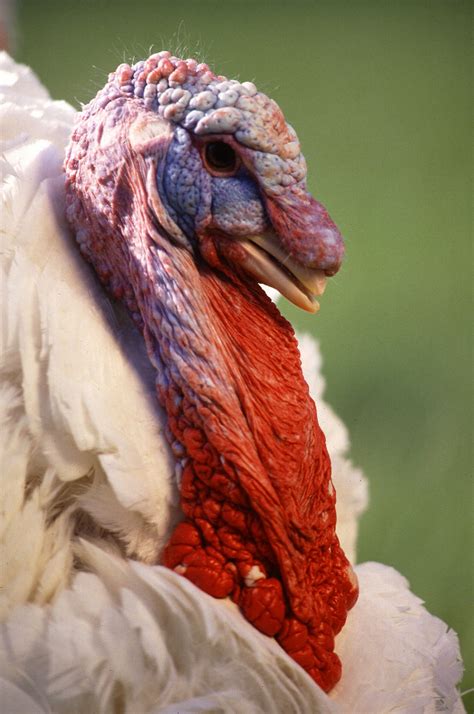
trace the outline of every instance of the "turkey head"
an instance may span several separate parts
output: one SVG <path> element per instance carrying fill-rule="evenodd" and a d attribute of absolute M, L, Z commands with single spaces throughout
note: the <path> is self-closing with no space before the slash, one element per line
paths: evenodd
<path fill-rule="evenodd" d="M 335 534 L 335 497 L 325 440 L 303 377 L 294 332 L 258 284 L 264 281 L 303 309 L 315 312 L 327 276 L 337 272 L 343 256 L 342 238 L 324 208 L 306 192 L 306 167 L 295 132 L 286 122 L 278 106 L 248 82 L 229 81 L 190 59 L 183 61 L 162 52 L 134 65 L 121 64 L 105 86 L 79 116 L 66 157 L 67 214 L 81 250 L 113 296 L 123 301 L 142 331 L 150 359 L 156 370 L 156 393 L 167 414 L 170 445 L 175 458 L 183 516 L 164 551 L 163 562 L 215 597 L 231 597 L 254 626 L 277 641 L 327 691 L 340 678 L 341 666 L 333 642 L 357 596 L 357 584 Z"/>

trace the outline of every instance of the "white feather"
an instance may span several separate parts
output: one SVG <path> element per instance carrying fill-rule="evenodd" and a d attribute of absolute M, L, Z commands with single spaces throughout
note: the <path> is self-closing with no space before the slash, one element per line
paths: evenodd
<path fill-rule="evenodd" d="M 343 678 L 328 698 L 273 640 L 255 631 L 229 602 L 214 600 L 171 571 L 153 565 L 180 512 L 173 465 L 163 434 L 163 416 L 155 400 L 153 375 L 140 338 L 124 311 L 109 301 L 80 257 L 64 222 L 62 158 L 75 111 L 63 102 L 52 102 L 32 72 L 0 55 L 2 150 L 2 329 L 0 411 L 2 472 L 0 542 L 3 570 L 0 610 L 0 702 L 8 713 L 169 712 L 407 712 L 464 711 L 455 686 L 462 673 L 457 638 L 439 619 L 430 616 L 399 573 L 373 562 L 356 568 L 362 593 L 336 643 L 345 668 Z M 311 337 L 299 336 L 303 366 L 328 442 L 338 500 L 338 534 L 346 551 L 354 561 L 358 517 L 368 502 L 366 480 L 347 458 L 349 441 L 346 428 L 324 401 L 320 352 Z M 76 563 L 92 572 L 77 572 Z"/>
<path fill-rule="evenodd" d="M 178 516 L 178 494 L 171 457 L 163 438 L 163 418 L 154 393 L 154 377 L 140 337 L 121 308 L 112 306 L 79 255 L 65 224 L 62 170 L 63 152 L 74 113 L 66 104 L 47 101 L 38 87 L 41 110 L 33 128 L 35 85 L 31 74 L 23 72 L 32 95 L 29 103 L 21 97 L 17 82 L 7 88 L 3 101 L 3 113 L 6 123 L 5 177 L 2 191 L 5 247 L 2 257 L 4 301 L 0 371 L 4 384 L 20 385 L 24 419 L 34 444 L 33 458 L 28 465 L 28 477 L 33 478 L 51 468 L 61 481 L 71 482 L 70 493 L 78 494 L 73 482 L 81 482 L 81 506 L 86 509 L 94 500 L 87 497 L 87 490 L 108 487 L 112 497 L 108 505 L 103 500 L 98 525 L 107 529 L 112 523 L 116 534 L 128 533 L 123 552 L 153 563 Z M 27 131 L 21 134 L 21 141 L 10 139 L 9 108 L 25 113 Z M 46 139 L 37 139 L 47 116 Z M 10 76 L 15 70 L 11 60 L 3 59 Z M 132 517 L 135 525 L 133 536 L 128 532 Z"/>
<path fill-rule="evenodd" d="M 408 581 L 392 568 L 376 563 L 364 563 L 356 568 L 360 586 L 360 596 L 349 618 L 348 624 L 337 638 L 337 649 L 344 663 L 345 675 L 332 692 L 332 699 L 353 712 L 379 712 L 389 711 L 431 714 L 442 712 L 464 711 L 455 688 L 462 675 L 462 664 L 459 657 L 452 657 L 459 647 L 456 635 L 439 619 L 429 614 L 420 599 L 410 592 Z M 444 659 L 448 650 L 451 657 Z M 393 691 L 397 681 L 397 693 Z M 355 649 L 354 642 L 360 643 Z"/>

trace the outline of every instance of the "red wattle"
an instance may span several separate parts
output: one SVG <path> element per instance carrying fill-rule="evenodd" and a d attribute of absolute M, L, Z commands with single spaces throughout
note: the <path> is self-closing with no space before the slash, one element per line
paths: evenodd
<path fill-rule="evenodd" d="M 265 578 L 256 582 L 253 586 L 244 588 L 239 599 L 239 604 L 245 617 L 259 630 L 265 634 L 272 636 L 276 635 L 281 628 L 283 623 L 286 607 L 284 601 L 282 589 L 280 582 L 274 578 L 265 579 Z"/>
<path fill-rule="evenodd" d="M 244 616 L 262 633 L 275 637 L 288 654 L 306 670 L 322 688 L 328 691 L 340 678 L 341 664 L 334 652 L 334 636 L 341 628 L 357 596 L 357 588 L 335 532 L 335 495 L 330 478 L 330 463 L 323 435 L 317 423 L 314 407 L 301 376 L 299 361 L 290 328 L 270 304 L 263 309 L 253 296 L 239 299 L 231 287 L 211 302 L 224 310 L 213 317 L 214 324 L 223 319 L 229 340 L 226 347 L 232 354 L 227 358 L 242 370 L 246 379 L 237 383 L 247 421 L 243 422 L 235 404 L 221 395 L 219 409 L 236 422 L 233 431 L 214 417 L 214 412 L 205 408 L 206 421 L 201 421 L 199 408 L 194 405 L 185 390 L 178 392 L 176 387 L 161 394 L 174 438 L 183 445 L 186 456 L 182 472 L 181 505 L 186 520 L 177 527 L 164 551 L 163 562 L 215 597 L 230 596 L 240 607 Z M 285 336 L 279 343 L 278 363 L 274 358 L 271 341 L 267 337 L 276 322 Z M 278 388 L 279 378 L 285 379 L 286 392 Z M 248 362 L 253 364 L 254 372 L 245 371 Z M 254 440 L 248 439 L 250 425 Z M 256 462 L 255 445 L 259 448 Z"/>

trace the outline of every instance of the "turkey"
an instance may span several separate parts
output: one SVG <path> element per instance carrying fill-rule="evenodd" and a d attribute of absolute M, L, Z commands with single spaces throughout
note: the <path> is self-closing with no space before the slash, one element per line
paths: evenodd
<path fill-rule="evenodd" d="M 268 283 L 305 309 L 316 310 L 314 298 L 342 262 L 342 239 L 326 212 L 305 190 L 305 166 L 295 134 L 276 105 L 252 86 L 214 75 L 207 66 L 161 53 L 133 66 L 121 65 L 76 121 L 66 158 L 66 185 L 60 168 L 75 112 L 63 103 L 52 103 L 33 75 L 4 56 L 4 237 L 4 342 L 1 362 L 4 473 L 2 539 L 5 583 L 1 604 L 9 655 L 3 663 L 4 698 L 19 711 L 271 711 L 381 711 L 410 702 L 411 711 L 463 711 L 455 687 L 461 671 L 455 635 L 423 609 L 397 572 L 372 563 L 357 567 L 360 590 L 343 550 L 354 561 L 355 519 L 364 507 L 364 478 L 348 463 L 345 430 L 322 400 L 317 351 L 309 338 L 300 339 L 305 372 L 328 435 L 338 496 L 338 537 L 335 531 L 335 497 L 325 443 L 302 372 L 292 330 L 256 282 Z M 342 678 L 333 640 L 354 605 L 336 645 L 345 673 Z M 80 257 L 73 237 L 97 274 Z M 389 641 L 392 655 L 379 657 Z M 302 670 L 330 693 L 326 696 Z"/>
<path fill-rule="evenodd" d="M 342 238 L 324 209 L 305 190 L 305 165 L 295 132 L 287 125 L 279 108 L 251 84 L 229 81 L 192 60 L 182 61 L 162 52 L 132 66 L 122 64 L 78 119 L 66 157 L 66 213 L 82 252 L 113 296 L 123 301 L 145 339 L 147 354 L 154 368 L 158 398 L 167 415 L 168 440 L 179 467 L 181 507 L 185 517 L 174 530 L 163 554 L 163 562 L 215 597 L 230 596 L 257 629 L 275 638 L 328 691 L 340 678 L 340 663 L 333 651 L 335 638 L 357 596 L 357 584 L 335 533 L 335 498 L 326 446 L 300 366 L 294 333 L 256 281 L 256 277 L 312 311 L 326 276 L 337 272 L 343 254 Z"/>

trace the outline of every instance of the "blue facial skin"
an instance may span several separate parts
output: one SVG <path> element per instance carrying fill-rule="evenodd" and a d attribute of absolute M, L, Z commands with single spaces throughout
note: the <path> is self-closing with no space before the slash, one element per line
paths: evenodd
<path fill-rule="evenodd" d="M 210 193 L 208 172 L 203 172 L 202 162 L 198 151 L 193 145 L 187 131 L 181 128 L 177 127 L 167 152 L 163 183 L 164 194 L 161 198 L 170 210 L 169 212 L 173 219 L 189 238 L 193 238 L 195 221 L 205 201 L 206 194 Z"/>
<path fill-rule="evenodd" d="M 212 212 L 214 225 L 229 235 L 243 236 L 262 233 L 267 226 L 267 220 L 258 189 L 254 181 L 245 169 L 241 168 L 234 177 L 212 177 L 211 181 L 212 203 Z"/>
<path fill-rule="evenodd" d="M 199 152 L 193 144 L 187 131 L 178 126 L 168 149 L 163 179 L 164 195 L 162 199 L 167 205 L 174 220 L 189 238 L 194 238 L 195 226 L 212 214 L 212 225 L 229 235 L 238 237 L 261 234 L 269 225 L 257 185 L 246 169 L 242 166 L 235 176 L 229 177 L 212 176 L 204 166 Z"/>

